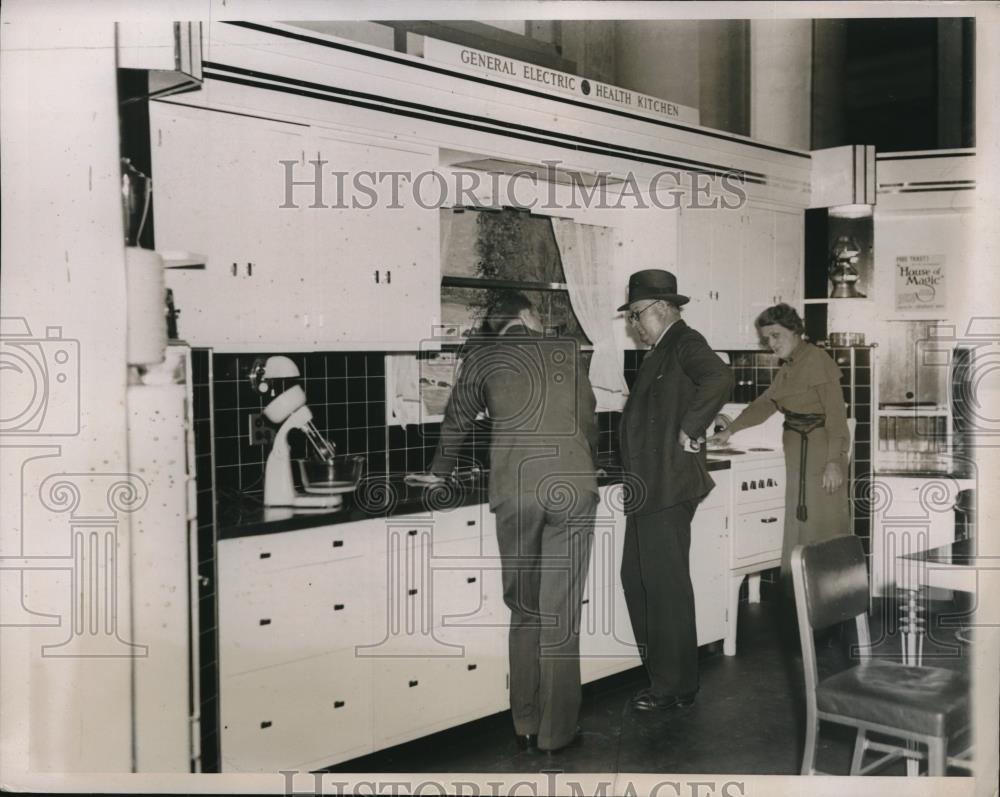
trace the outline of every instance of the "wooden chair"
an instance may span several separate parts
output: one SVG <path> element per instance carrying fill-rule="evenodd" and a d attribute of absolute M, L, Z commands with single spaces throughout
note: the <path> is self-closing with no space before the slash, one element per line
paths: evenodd
<path fill-rule="evenodd" d="M 801 775 L 821 774 L 813 768 L 820 720 L 824 720 L 858 728 L 850 775 L 865 775 L 898 758 L 926 759 L 929 776 L 945 775 L 949 740 L 966 731 L 969 725 L 969 685 L 966 675 L 942 668 L 909 666 L 872 658 L 867 612 L 869 597 L 868 579 L 861 540 L 850 534 L 820 543 L 796 547 L 790 556 L 805 675 L 807 727 Z M 854 618 L 858 636 L 859 662 L 848 669 L 819 681 L 813 632 Z M 900 744 L 889 744 L 868 739 L 870 731 L 902 740 Z M 864 755 L 869 749 L 886 754 L 863 766 Z M 916 745 L 926 746 L 925 755 Z"/>

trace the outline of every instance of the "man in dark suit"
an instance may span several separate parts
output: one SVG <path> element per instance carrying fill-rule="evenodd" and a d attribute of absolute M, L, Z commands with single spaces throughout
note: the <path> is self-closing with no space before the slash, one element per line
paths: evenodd
<path fill-rule="evenodd" d="M 691 524 L 697 505 L 714 485 L 707 471 L 703 442 L 705 433 L 733 388 L 732 372 L 712 350 L 703 336 L 682 321 L 680 307 L 690 299 L 677 293 L 676 277 L 668 271 L 649 269 L 631 275 L 627 303 L 621 307 L 637 337 L 651 348 L 644 358 L 620 420 L 620 447 L 623 467 L 640 481 L 642 488 L 633 491 L 628 506 L 621 576 L 632 627 L 651 683 L 631 699 L 636 709 L 655 710 L 691 705 L 698 690 L 697 647 L 694 601 L 689 564 Z"/>
<path fill-rule="evenodd" d="M 446 408 L 439 441 L 429 474 L 410 479 L 431 483 L 449 473 L 478 413 L 487 409 L 491 425 L 489 500 L 496 517 L 505 603 L 511 610 L 509 639 L 510 697 L 514 725 L 520 746 L 555 752 L 576 740 L 581 696 L 579 653 L 579 628 L 582 596 L 591 550 L 597 490 L 594 461 L 597 445 L 595 401 L 586 370 L 582 366 L 575 340 L 543 336 L 541 324 L 526 296 L 510 293 L 489 315 L 486 326 L 493 335 L 478 342 L 464 361 Z"/>

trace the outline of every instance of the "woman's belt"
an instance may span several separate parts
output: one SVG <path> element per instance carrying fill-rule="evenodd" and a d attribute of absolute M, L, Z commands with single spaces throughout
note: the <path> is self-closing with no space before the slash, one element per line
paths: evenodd
<path fill-rule="evenodd" d="M 798 499 L 796 510 L 796 518 L 800 521 L 807 521 L 806 494 L 806 468 L 808 448 L 808 434 L 825 424 L 826 418 L 825 414 L 816 414 L 796 413 L 783 410 L 785 418 L 783 428 L 800 434 L 800 465 Z"/>

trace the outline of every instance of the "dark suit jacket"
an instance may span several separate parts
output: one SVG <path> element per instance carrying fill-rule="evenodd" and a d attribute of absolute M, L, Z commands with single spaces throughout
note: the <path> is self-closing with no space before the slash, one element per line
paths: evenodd
<path fill-rule="evenodd" d="M 501 502 L 522 493 L 547 493 L 557 498 L 562 484 L 578 492 L 597 493 L 594 459 L 598 445 L 594 395 L 575 340 L 544 337 L 516 324 L 499 338 L 482 342 L 464 359 L 446 408 L 439 443 L 430 470 L 443 475 L 450 472 L 479 411 L 488 409 L 491 425 L 489 490 L 490 507 L 495 509 Z"/>
<path fill-rule="evenodd" d="M 679 429 L 683 429 L 693 440 L 702 437 L 731 393 L 733 382 L 731 370 L 710 348 L 705 338 L 681 320 L 673 324 L 655 347 L 646 354 L 622 415 L 619 437 L 623 468 L 643 482 L 645 488 L 625 493 L 636 499 L 627 503 L 626 511 L 636 514 L 649 514 L 690 499 L 702 498 L 715 485 L 707 471 L 704 445 L 699 453 L 686 453 L 678 442 Z"/>

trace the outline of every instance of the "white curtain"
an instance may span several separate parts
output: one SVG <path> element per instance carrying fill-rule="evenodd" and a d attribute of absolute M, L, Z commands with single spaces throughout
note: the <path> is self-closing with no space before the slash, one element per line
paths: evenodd
<path fill-rule="evenodd" d="M 614 297 L 617 293 L 610 284 L 612 253 L 612 231 L 603 227 L 579 224 L 571 220 L 552 218 L 552 225 L 562 261 L 572 307 L 586 335 L 595 344 L 589 372 L 598 411 L 616 411 L 622 409 L 627 391 L 624 375 L 624 351 L 615 342 L 612 321 L 616 314 Z"/>

